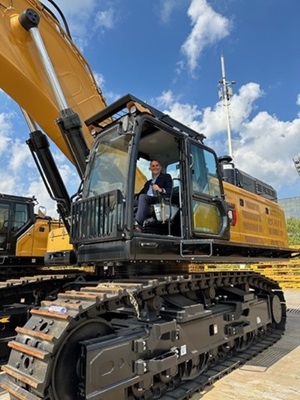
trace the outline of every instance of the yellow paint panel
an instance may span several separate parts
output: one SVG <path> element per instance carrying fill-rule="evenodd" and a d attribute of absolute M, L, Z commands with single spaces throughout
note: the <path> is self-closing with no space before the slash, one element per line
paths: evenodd
<path fill-rule="evenodd" d="M 237 221 L 235 226 L 231 226 L 231 241 L 253 244 L 260 244 L 270 246 L 288 247 L 288 241 L 285 217 L 281 206 L 276 202 L 269 200 L 228 183 L 224 181 L 225 198 L 228 203 L 233 205 L 237 216 Z"/>
<path fill-rule="evenodd" d="M 18 240 L 16 248 L 16 256 L 24 256 L 43 257 L 46 252 L 47 248 L 48 235 L 50 231 L 53 227 L 58 226 L 58 222 L 52 221 L 50 225 L 48 219 L 37 219 L 34 225 L 31 226 Z"/>
<path fill-rule="evenodd" d="M 58 227 L 60 228 L 53 229 L 50 233 L 48 239 L 47 248 L 47 252 L 64 251 L 73 250 L 73 246 L 70 244 L 69 239 L 70 239 L 68 234 L 65 228 L 63 227 Z"/>

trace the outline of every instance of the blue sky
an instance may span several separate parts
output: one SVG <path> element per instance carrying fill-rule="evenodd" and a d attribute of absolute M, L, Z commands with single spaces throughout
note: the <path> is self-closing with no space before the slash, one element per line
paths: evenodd
<path fill-rule="evenodd" d="M 236 166 L 274 186 L 280 198 L 300 196 L 300 180 L 292 159 L 300 153 L 300 54 L 298 50 L 300 2 L 296 0 L 113 0 L 56 0 L 68 20 L 73 39 L 89 62 L 108 103 L 127 93 L 132 93 L 206 135 L 206 144 L 214 148 L 218 155 L 228 154 L 225 106 L 218 96 L 218 83 L 221 78 L 221 55 L 224 55 L 227 81 L 235 81 L 230 107 L 230 113 L 233 156 Z M 35 195 L 50 213 L 55 209 L 43 187 L 25 143 L 28 133 L 22 115 L 14 102 L 1 91 L 0 96 L 0 193 Z M 62 154 L 53 146 L 53 151 L 71 194 L 76 191 L 78 183 L 75 171 Z"/>

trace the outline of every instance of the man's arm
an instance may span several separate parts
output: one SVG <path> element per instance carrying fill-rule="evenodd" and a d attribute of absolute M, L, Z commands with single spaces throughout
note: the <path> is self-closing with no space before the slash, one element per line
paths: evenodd
<path fill-rule="evenodd" d="M 156 184 L 153 185 L 153 190 L 159 191 L 157 192 L 162 195 L 166 195 L 168 197 L 170 196 L 172 189 L 173 185 L 173 181 L 172 178 L 170 174 L 161 174 L 158 178 Z"/>
<path fill-rule="evenodd" d="M 173 182 L 172 178 L 170 174 L 165 174 L 165 182 L 164 187 L 165 193 L 164 193 L 168 198 L 171 194 L 173 186 Z"/>

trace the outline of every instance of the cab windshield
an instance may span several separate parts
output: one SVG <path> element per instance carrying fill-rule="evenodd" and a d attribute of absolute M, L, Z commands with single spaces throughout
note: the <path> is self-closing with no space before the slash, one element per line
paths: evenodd
<path fill-rule="evenodd" d="M 124 194 L 125 193 L 128 173 L 128 169 L 129 157 L 128 158 L 129 147 L 132 139 L 132 135 L 120 135 L 116 126 L 109 131 L 99 137 L 95 146 L 91 151 L 91 161 L 85 188 L 85 197 L 90 197 L 103 194 L 118 189 Z"/>

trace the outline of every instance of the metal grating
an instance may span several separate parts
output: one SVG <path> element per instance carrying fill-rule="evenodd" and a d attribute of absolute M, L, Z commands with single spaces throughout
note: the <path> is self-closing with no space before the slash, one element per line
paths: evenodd
<path fill-rule="evenodd" d="M 288 309 L 287 322 L 286 330 L 284 336 L 276 343 L 268 349 L 263 352 L 244 364 L 247 366 L 263 367 L 268 368 L 274 364 L 297 347 L 300 345 L 300 309 Z"/>
<path fill-rule="evenodd" d="M 294 314 L 300 314 L 300 309 L 288 308 L 287 311 L 289 313 L 294 313 L 292 314 L 296 313 Z"/>
<path fill-rule="evenodd" d="M 82 200 L 80 200 L 72 204 L 71 238 L 73 243 L 83 243 L 99 239 L 112 238 L 117 238 L 118 231 L 122 232 L 124 223 L 123 206 L 124 206 L 123 197 L 119 190 L 114 190 L 114 191 Z"/>

